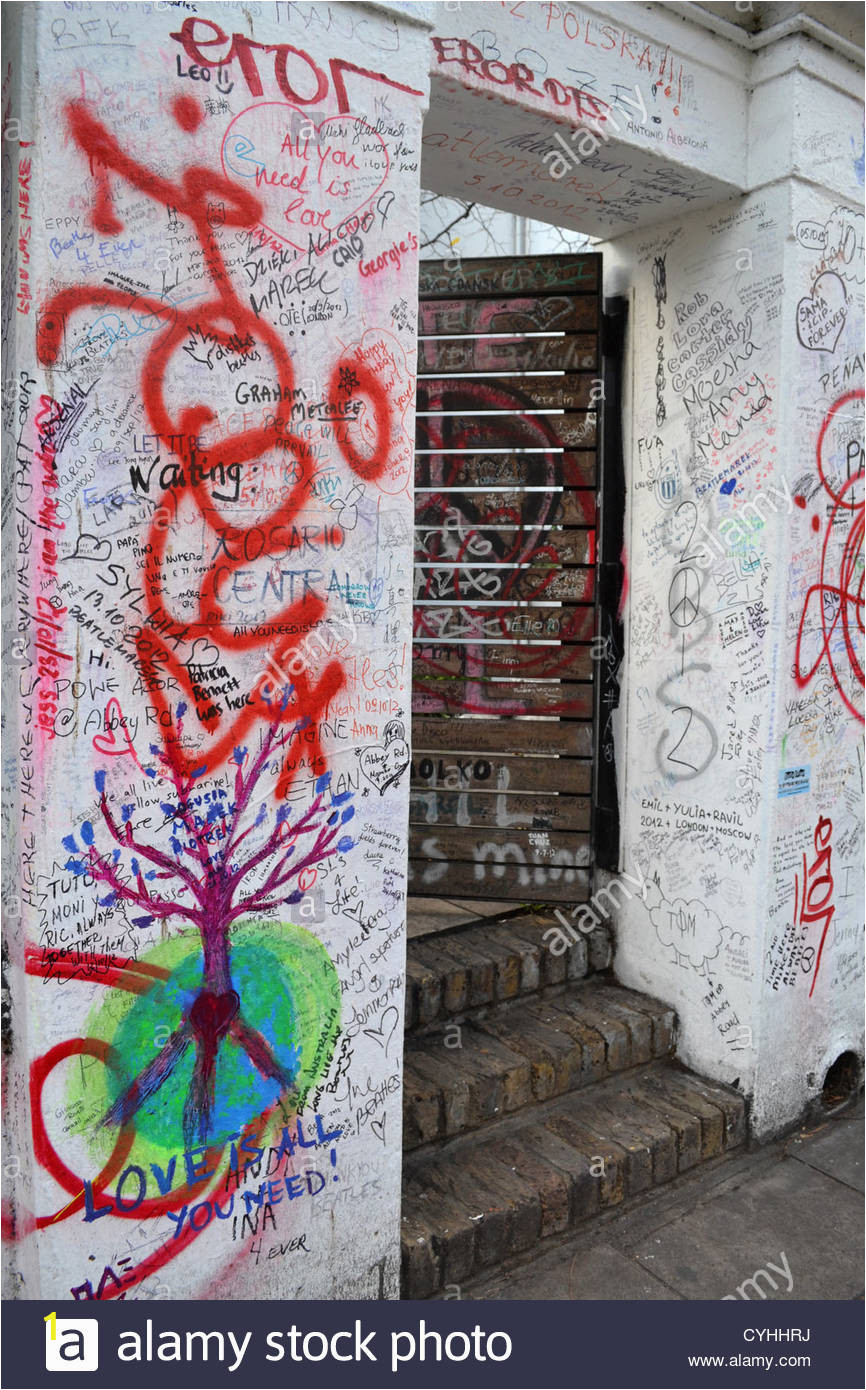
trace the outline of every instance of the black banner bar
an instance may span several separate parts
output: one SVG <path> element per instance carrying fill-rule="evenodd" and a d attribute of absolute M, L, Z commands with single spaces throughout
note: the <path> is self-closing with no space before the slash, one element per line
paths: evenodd
<path fill-rule="evenodd" d="M 39 1387 L 147 1387 L 184 1387 L 335 1387 L 521 1387 L 613 1387 L 636 1390 L 715 1387 L 831 1387 L 841 1390 L 864 1385 L 862 1303 L 792 1302 L 456 1302 L 98 1302 L 81 1303 L 21 1301 L 4 1307 L 3 1380 L 6 1390 L 35 1390 Z"/>

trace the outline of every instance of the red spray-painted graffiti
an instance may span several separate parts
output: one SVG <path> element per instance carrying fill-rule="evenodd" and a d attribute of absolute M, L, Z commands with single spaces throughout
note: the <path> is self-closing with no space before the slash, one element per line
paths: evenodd
<path fill-rule="evenodd" d="M 362 214 L 387 181 L 390 163 L 387 149 L 380 135 L 364 120 L 347 116 L 331 117 L 315 126 L 309 118 L 303 122 L 304 129 L 292 137 L 292 124 L 299 112 L 284 103 L 260 102 L 237 115 L 228 127 L 223 141 L 222 158 L 224 172 L 241 180 L 251 180 L 263 204 L 264 226 L 276 236 L 303 251 L 314 231 L 326 241 L 353 233 L 361 225 Z"/>
<path fill-rule="evenodd" d="M 57 713 L 56 681 L 64 672 L 60 662 L 73 662 L 72 653 L 59 649 L 63 638 L 63 619 L 67 612 L 59 593 L 57 533 L 65 529 L 65 523 L 58 514 L 56 452 L 55 435 L 61 408 L 50 396 L 41 395 L 34 420 L 38 446 L 33 460 L 40 470 L 41 498 L 35 522 L 43 533 L 35 577 L 39 590 L 34 603 L 36 624 L 37 672 L 39 677 L 37 726 L 43 738 L 50 741 L 55 737 L 54 721 Z"/>
<path fill-rule="evenodd" d="M 824 817 L 820 817 L 815 828 L 813 842 L 816 857 L 811 865 L 807 865 L 807 855 L 803 854 L 802 884 L 798 873 L 795 878 L 794 926 L 807 927 L 816 922 L 822 922 L 823 926 L 809 992 L 810 998 L 815 989 L 826 937 L 836 909 L 832 901 L 834 885 L 831 867 L 831 851 L 832 821 Z"/>
<path fill-rule="evenodd" d="M 245 547 L 262 534 L 270 539 L 292 523 L 308 494 L 313 468 L 309 445 L 299 436 L 281 432 L 282 419 L 217 440 L 208 449 L 208 471 L 196 465 L 196 438 L 217 417 L 207 405 L 186 405 L 173 420 L 166 401 L 166 376 L 173 357 L 193 331 L 208 333 L 218 345 L 246 354 L 262 347 L 271 355 L 281 399 L 292 400 L 295 378 L 291 360 L 278 334 L 244 304 L 233 286 L 218 239 L 208 216 L 208 199 L 218 198 L 223 204 L 222 226 L 253 228 L 261 220 L 262 204 L 249 190 L 202 166 L 190 166 L 175 184 L 134 160 L 81 102 L 67 106 L 68 127 L 77 146 L 88 155 L 98 183 L 92 222 L 99 232 L 113 236 L 124 230 L 114 211 L 110 176 L 114 173 L 156 201 L 188 218 L 194 227 L 216 295 L 187 314 L 166 300 L 144 295 L 136 297 L 139 309 L 167 323 L 147 354 L 142 372 L 142 395 L 152 429 L 167 450 L 181 458 L 180 485 L 165 490 L 148 536 L 149 549 L 143 579 L 147 616 L 155 634 L 136 642 L 143 671 L 170 675 L 196 706 L 190 673 L 155 629 L 170 619 L 161 601 L 168 529 L 160 519 L 173 513 L 184 495 L 192 496 L 206 524 L 222 540 L 222 564 L 212 564 L 200 584 L 197 620 L 184 626 L 228 651 L 256 650 L 269 640 L 277 666 L 283 666 L 302 636 L 281 637 L 279 628 L 301 634 L 324 617 L 325 601 L 310 593 L 273 616 L 270 632 L 238 633 L 227 625 L 218 595 L 218 580 L 242 566 Z M 177 749 L 179 771 L 187 776 L 203 761 L 210 772 L 222 764 L 256 721 L 292 723 L 305 717 L 313 727 L 346 680 L 339 661 L 328 662 L 316 685 L 305 670 L 296 675 L 292 699 L 284 709 L 268 699 L 261 680 L 248 696 L 246 707 L 223 733 L 219 713 L 206 711 L 199 720 L 213 737 L 208 747 L 190 753 Z M 330 376 L 327 397 L 332 414 L 345 414 L 349 395 L 368 406 L 358 418 L 356 438 L 340 445 L 348 466 L 364 480 L 376 480 L 386 468 L 391 437 L 392 407 L 373 369 L 358 357 L 338 359 Z M 206 476 L 233 464 L 247 465 L 277 447 L 295 455 L 296 480 L 284 503 L 259 526 L 236 526 L 219 512 L 208 492 Z M 102 286 L 62 289 L 43 307 L 38 336 L 39 359 L 48 367 L 57 361 L 67 323 L 73 312 L 88 307 L 128 308 L 131 296 L 126 290 Z M 192 135 L 201 123 L 202 111 L 192 97 L 179 97 L 174 103 L 174 118 L 181 129 Z M 172 715 L 160 682 L 154 679 L 152 694 L 163 736 L 171 737 Z M 316 731 L 309 752 L 310 766 L 319 773 L 327 766 Z M 275 795 L 284 796 L 294 778 L 287 757 Z"/>
<path fill-rule="evenodd" d="M 797 634 L 793 674 L 798 688 L 806 687 L 826 659 L 843 706 L 860 722 L 864 722 L 863 709 L 854 703 L 856 687 L 864 688 L 862 642 L 864 631 L 864 575 L 863 558 L 864 536 L 863 447 L 855 438 L 846 448 L 844 462 L 831 463 L 829 441 L 853 403 L 864 399 L 863 389 L 846 393 L 834 403 L 821 426 L 816 449 L 817 469 L 823 488 L 833 505 L 825 525 L 818 582 L 808 588 Z M 813 529 L 820 530 L 820 518 L 812 517 Z M 807 505 L 804 497 L 794 498 L 802 509 Z M 851 459 L 857 459 L 857 471 L 851 471 Z M 846 527 L 840 546 L 839 532 Z M 817 635 L 818 643 L 808 641 Z"/>
<path fill-rule="evenodd" d="M 250 94 L 255 97 L 263 96 L 263 86 L 255 53 L 273 54 L 273 75 L 278 90 L 286 100 L 298 106 L 316 106 L 330 94 L 328 74 L 308 53 L 291 44 L 262 44 L 239 32 L 228 35 L 212 20 L 199 17 L 187 17 L 178 31 L 169 36 L 181 45 L 188 60 L 201 69 L 227 69 L 236 59 Z M 415 96 L 424 95 L 421 91 L 388 77 L 383 73 L 360 67 L 342 58 L 331 58 L 328 63 L 333 91 L 341 115 L 351 109 L 344 79 L 349 74 Z M 298 91 L 289 78 L 288 63 L 293 59 L 300 85 L 314 90 L 308 95 Z M 217 49 L 226 48 L 220 55 L 205 53 L 202 49 Z M 197 26 L 203 26 L 207 33 L 197 31 Z"/>
<path fill-rule="evenodd" d="M 82 1211 L 86 1202 L 85 1183 L 62 1160 L 50 1140 L 43 1113 L 43 1091 L 52 1073 L 65 1061 L 73 1057 L 90 1056 L 107 1066 L 111 1066 L 111 1050 L 104 1041 L 96 1039 L 71 1039 L 58 1045 L 32 1063 L 31 1071 L 32 1120 L 35 1156 L 41 1165 L 72 1199 L 62 1208 L 48 1216 L 19 1219 L 14 1227 L 4 1212 L 4 1239 L 21 1238 L 34 1229 L 43 1229 Z M 178 1204 L 197 1200 L 209 1191 L 217 1193 L 225 1182 L 226 1174 L 224 1170 L 208 1173 L 198 1181 L 158 1199 L 151 1199 L 128 1211 L 116 1205 L 115 1215 L 135 1221 L 162 1216 Z M 140 1285 L 181 1253 L 201 1232 L 190 1225 L 160 1245 L 124 1276 L 126 1287 Z M 120 1131 L 109 1159 L 89 1187 L 91 1201 L 107 1199 L 106 1187 L 121 1171 L 135 1141 L 135 1124 L 131 1122 Z M 259 1140 L 280 1110 L 276 1103 L 265 1113 L 250 1121 L 241 1134 L 241 1145 Z M 130 970 L 124 979 L 110 980 L 114 987 L 140 992 L 135 970 Z M 119 1286 L 102 1293 L 105 1300 L 121 1295 Z M 221 1146 L 204 1154 L 208 1162 L 219 1158 Z M 35 962 L 28 960 L 28 973 L 41 974 Z"/>

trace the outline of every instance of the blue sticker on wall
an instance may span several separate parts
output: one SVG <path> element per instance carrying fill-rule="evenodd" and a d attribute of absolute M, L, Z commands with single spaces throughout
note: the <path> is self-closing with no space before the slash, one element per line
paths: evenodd
<path fill-rule="evenodd" d="M 810 765 L 779 770 L 778 783 L 778 797 L 787 796 L 810 791 Z"/>

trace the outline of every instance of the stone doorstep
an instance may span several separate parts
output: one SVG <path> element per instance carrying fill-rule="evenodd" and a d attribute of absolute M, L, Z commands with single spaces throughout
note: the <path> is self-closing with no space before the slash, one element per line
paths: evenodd
<path fill-rule="evenodd" d="M 598 1083 L 610 1075 L 643 1065 L 670 1048 L 674 1026 L 674 1013 L 662 1003 L 592 979 L 476 1011 L 459 1021 L 444 1021 L 407 1037 L 404 1061 L 404 1148 L 406 1152 L 470 1132 L 522 1108 Z M 710 1106 L 711 1115 L 719 1119 L 718 1109 Z"/>
<path fill-rule="evenodd" d="M 440 1016 L 448 1018 L 464 1011 L 468 1007 L 469 984 L 469 969 L 466 963 L 462 964 L 440 946 L 430 943 L 418 945 L 413 943 L 411 949 L 413 962 L 421 966 L 425 972 L 425 994 L 418 1002 L 415 1012 L 419 1022 L 429 1022 Z M 412 977 L 407 971 L 407 994 L 412 982 Z"/>
<path fill-rule="evenodd" d="M 565 1005 L 564 994 L 552 998 L 528 1002 L 526 1006 L 527 1018 L 538 1018 L 548 1026 L 556 1029 L 571 1039 L 574 1045 L 581 1050 L 583 1079 L 582 1084 L 589 1085 L 604 1079 L 608 1074 L 608 1054 L 603 1035 L 569 1010 Z"/>
<path fill-rule="evenodd" d="M 654 997 L 639 993 L 615 983 L 599 981 L 595 992 L 598 999 L 605 1004 L 612 1006 L 614 1012 L 624 1007 L 628 1007 L 630 1019 L 637 1013 L 644 1013 L 650 1019 L 652 1032 L 652 1057 L 668 1056 L 673 1050 L 676 1036 L 676 1015 L 674 1009 Z"/>
<path fill-rule="evenodd" d="M 461 935 L 435 942 L 435 948 L 446 959 L 454 962 L 453 974 L 461 980 L 464 1002 L 453 1006 L 447 992 L 443 986 L 443 1004 L 445 1012 L 452 1015 L 466 1009 L 473 1009 L 492 1004 L 495 998 L 496 963 L 491 954 Z"/>
<path fill-rule="evenodd" d="M 709 1144 L 705 1155 L 702 1149 L 702 1129 L 700 1115 L 690 1114 L 684 1105 L 665 1095 L 663 1088 L 638 1078 L 634 1080 L 624 1079 L 622 1095 L 634 1101 L 635 1105 L 654 1111 L 669 1125 L 675 1137 L 678 1172 L 684 1172 L 700 1163 L 702 1157 L 711 1158 L 713 1154 Z M 721 1117 L 721 1111 L 714 1112 Z"/>
<path fill-rule="evenodd" d="M 685 1095 L 679 1080 L 679 1072 L 639 1080 L 637 1084 L 641 1100 L 660 1109 L 674 1125 L 682 1124 L 683 1111 L 688 1116 L 690 1133 L 680 1142 L 681 1154 L 690 1155 L 697 1148 L 696 1163 L 708 1160 L 720 1154 L 725 1147 L 727 1114 L 725 1110 L 702 1095 L 696 1086 L 691 1086 Z M 685 1159 L 680 1165 L 684 1168 L 690 1165 Z M 734 1139 L 735 1144 L 741 1142 L 743 1136 Z"/>
<path fill-rule="evenodd" d="M 707 1106 L 721 1110 L 723 1119 L 722 1148 L 731 1148 L 744 1142 L 746 1137 L 746 1116 L 742 1098 L 735 1092 L 683 1070 L 674 1069 L 666 1080 L 676 1093 L 688 1096 L 690 1107 L 705 1109 Z M 716 1154 L 721 1150 L 715 1149 Z"/>
<path fill-rule="evenodd" d="M 629 1052 L 631 1065 L 636 1065 L 651 1061 L 654 1055 L 653 1023 L 651 1014 L 635 1006 L 633 1002 L 625 1002 L 615 989 L 603 994 L 599 992 L 595 993 L 596 1004 L 611 1021 L 622 1024 L 626 1029 L 629 1040 Z"/>
<path fill-rule="evenodd" d="M 486 1122 L 529 1103 L 532 1097 L 530 1082 L 530 1065 L 527 1059 L 503 1046 L 493 1037 L 472 1032 L 466 1027 L 464 1047 L 448 1049 L 441 1038 L 432 1046 L 407 1048 L 404 1057 L 404 1152 L 433 1141 L 478 1128 Z"/>
<path fill-rule="evenodd" d="M 407 953 L 406 1030 L 411 1031 L 460 1014 L 467 1010 L 498 1004 L 545 988 L 579 980 L 608 968 L 613 957 L 609 930 L 604 925 L 587 937 L 578 936 L 566 952 L 555 956 L 543 942 L 543 933 L 558 921 L 548 914 L 524 914 L 409 941 Z"/>
<path fill-rule="evenodd" d="M 524 1008 L 503 1018 L 490 1015 L 481 1024 L 482 1031 L 492 1035 L 513 1051 L 525 1057 L 530 1065 L 532 1099 L 539 1102 L 582 1085 L 584 1071 L 582 1050 L 568 1034 L 548 1025 L 532 1015 Z"/>
<path fill-rule="evenodd" d="M 500 941 L 498 933 L 490 929 L 470 929 L 448 944 L 451 950 L 467 949 L 482 959 L 489 960 L 493 968 L 493 988 L 491 1002 L 498 1003 L 517 997 L 521 991 L 521 959 L 519 953 L 509 947 L 505 941 Z"/>
<path fill-rule="evenodd" d="M 540 919 L 530 918 L 520 918 L 509 921 L 507 925 L 508 934 L 514 939 L 524 943 L 537 955 L 538 963 L 539 983 L 544 986 L 564 983 L 567 975 L 567 951 L 556 955 L 549 949 L 544 939 L 544 932 L 557 924 L 555 919 L 550 919 L 546 915 Z"/>
<path fill-rule="evenodd" d="M 414 1027 L 431 1023 L 440 1016 L 442 993 L 442 980 L 434 965 L 426 965 L 417 953 L 416 944 L 412 943 L 411 953 L 407 948 L 406 967 L 405 1011 L 405 1027 L 407 1031 Z"/>
<path fill-rule="evenodd" d="M 745 1137 L 745 1102 L 736 1092 L 688 1073 L 669 1060 L 657 1060 L 500 1121 L 494 1128 L 453 1142 L 431 1154 L 409 1156 L 405 1165 L 402 1226 L 403 1298 L 424 1299 L 532 1251 L 611 1208 L 739 1146 Z"/>

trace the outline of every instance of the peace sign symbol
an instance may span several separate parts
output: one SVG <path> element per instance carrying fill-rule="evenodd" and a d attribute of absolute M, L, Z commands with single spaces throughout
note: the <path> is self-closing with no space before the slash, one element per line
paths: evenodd
<path fill-rule="evenodd" d="M 696 571 L 690 566 L 678 571 L 674 576 L 669 591 L 668 603 L 670 616 L 676 625 L 685 628 L 691 625 L 698 615 L 700 602 L 700 580 Z"/>

